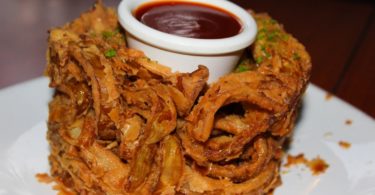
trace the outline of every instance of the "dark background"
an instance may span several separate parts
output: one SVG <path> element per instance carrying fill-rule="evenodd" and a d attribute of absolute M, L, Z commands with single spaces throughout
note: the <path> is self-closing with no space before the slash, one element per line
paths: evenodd
<path fill-rule="evenodd" d="M 296 1 L 286 0 L 232 0 L 245 8 L 249 8 L 259 12 L 267 12 L 273 17 L 284 25 L 287 31 L 291 33 L 303 43 L 311 54 L 313 62 L 312 83 L 313 83 L 349 102 L 375 118 L 375 5 L 372 1 L 326 0 L 300 0 Z M 13 84 L 41 76 L 45 65 L 45 52 L 47 45 L 47 30 L 52 27 L 61 25 L 79 16 L 80 13 L 88 9 L 95 1 L 85 0 L 0 0 L 0 89 Z M 104 0 L 105 4 L 116 7 L 120 0 Z"/>

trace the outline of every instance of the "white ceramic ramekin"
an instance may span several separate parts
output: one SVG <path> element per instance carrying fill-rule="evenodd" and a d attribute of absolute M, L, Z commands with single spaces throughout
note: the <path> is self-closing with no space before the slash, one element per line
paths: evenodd
<path fill-rule="evenodd" d="M 209 83 L 216 81 L 220 77 L 232 71 L 240 58 L 244 49 L 250 45 L 254 41 L 257 31 L 257 26 L 255 21 L 249 13 L 240 7 L 226 0 L 169 0 L 172 1 L 179 1 L 196 2 L 211 5 L 226 10 L 237 17 L 242 26 L 240 33 L 232 37 L 219 39 L 204 39 L 186 38 L 162 32 L 147 26 L 137 20 L 133 14 L 134 10 L 143 4 L 158 1 L 167 1 L 165 0 L 123 0 L 118 7 L 119 20 L 127 33 L 126 39 L 129 47 L 143 51 L 148 57 L 159 62 L 159 63 L 169 67 L 174 71 L 183 72 L 191 72 L 197 69 L 197 65 L 204 65 L 210 70 Z"/>

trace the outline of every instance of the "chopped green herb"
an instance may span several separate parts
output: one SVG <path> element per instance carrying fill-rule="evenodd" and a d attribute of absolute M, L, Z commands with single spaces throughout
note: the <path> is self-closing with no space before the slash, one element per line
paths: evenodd
<path fill-rule="evenodd" d="M 267 33 L 267 29 L 263 28 L 259 30 L 258 33 Z"/>
<path fill-rule="evenodd" d="M 256 63 L 259 64 L 263 62 L 263 58 L 264 57 L 260 56 L 256 58 Z"/>
<path fill-rule="evenodd" d="M 142 57 L 142 59 L 146 60 L 148 62 L 152 62 L 152 60 L 150 58 L 146 57 Z"/>
<path fill-rule="evenodd" d="M 261 49 L 264 55 L 268 58 L 272 57 L 271 56 L 271 54 L 267 52 L 266 48 L 263 44 L 261 47 Z"/>
<path fill-rule="evenodd" d="M 283 36 L 280 31 L 280 30 L 277 29 L 268 31 L 264 28 L 259 30 L 257 36 L 257 40 L 261 40 L 265 38 L 268 40 L 266 41 L 276 41 L 278 37 L 279 38 Z"/>
<path fill-rule="evenodd" d="M 235 71 L 236 72 L 241 72 L 248 71 L 252 69 L 250 59 L 246 58 L 243 58 L 237 67 Z"/>
<path fill-rule="evenodd" d="M 111 58 L 117 55 L 116 51 L 114 49 L 110 49 L 105 52 L 105 56 L 108 58 Z"/>
<path fill-rule="evenodd" d="M 289 39 L 289 35 L 284 33 L 281 35 L 281 39 L 285 41 L 287 41 Z"/>
<path fill-rule="evenodd" d="M 278 22 L 276 20 L 272 19 L 271 19 L 268 21 L 272 24 L 276 24 Z"/>
<path fill-rule="evenodd" d="M 275 41 L 278 35 L 278 32 L 276 31 L 272 31 L 268 33 L 267 36 L 267 40 L 270 41 Z"/>
<path fill-rule="evenodd" d="M 261 40 L 265 38 L 267 33 L 267 30 L 263 28 L 264 29 L 260 29 L 258 32 L 257 36 L 257 40 Z"/>
<path fill-rule="evenodd" d="M 263 40 L 265 38 L 265 34 L 263 33 L 259 33 L 257 36 L 257 40 Z"/>
<path fill-rule="evenodd" d="M 109 31 L 104 31 L 103 30 L 102 35 L 104 39 L 108 39 L 112 37 L 114 34 L 113 32 Z"/>
<path fill-rule="evenodd" d="M 244 72 L 250 70 L 247 66 L 241 65 L 240 64 L 237 68 L 236 72 Z"/>
<path fill-rule="evenodd" d="M 271 54 L 267 52 L 265 52 L 265 56 L 268 58 L 271 58 Z"/>
<path fill-rule="evenodd" d="M 104 39 L 109 39 L 111 38 L 120 32 L 120 30 L 121 29 L 117 28 L 113 31 L 104 31 L 103 30 L 102 35 Z"/>
<path fill-rule="evenodd" d="M 301 58 L 298 53 L 293 53 L 293 59 L 296 60 L 300 60 Z"/>

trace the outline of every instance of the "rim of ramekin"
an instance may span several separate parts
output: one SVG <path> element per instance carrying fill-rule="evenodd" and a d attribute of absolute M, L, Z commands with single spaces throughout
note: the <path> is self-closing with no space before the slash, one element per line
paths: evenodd
<path fill-rule="evenodd" d="M 128 33 L 140 40 L 155 47 L 175 52 L 187 54 L 202 55 L 214 55 L 230 53 L 246 48 L 254 42 L 257 32 L 257 26 L 253 17 L 245 10 L 237 5 L 226 0 L 122 0 L 119 5 L 118 9 L 119 21 L 120 23 Z M 195 2 L 214 6 L 227 11 L 237 17 L 242 26 L 241 32 L 234 36 L 228 38 L 216 39 L 201 39 L 181 37 L 159 31 L 147 26 L 139 21 L 134 17 L 133 12 L 136 8 L 145 3 L 157 2 L 160 1 L 172 1 Z"/>

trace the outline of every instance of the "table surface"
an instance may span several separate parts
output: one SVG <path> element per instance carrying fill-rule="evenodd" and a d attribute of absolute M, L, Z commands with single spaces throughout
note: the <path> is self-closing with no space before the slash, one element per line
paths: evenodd
<path fill-rule="evenodd" d="M 311 82 L 352 104 L 371 116 L 375 119 L 375 3 L 368 1 L 333 0 L 329 1 L 319 0 L 282 0 L 232 0 L 245 8 L 250 8 L 258 12 L 267 12 L 278 21 L 283 24 L 287 31 L 291 33 L 305 45 L 312 57 L 313 67 Z M 82 0 L 0 0 L 0 89 L 13 84 L 41 76 L 46 63 L 45 54 L 47 43 L 47 30 L 55 26 L 59 26 L 79 16 L 79 14 L 89 8 L 94 1 Z M 105 4 L 116 7 L 120 0 L 104 0 Z"/>

